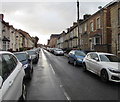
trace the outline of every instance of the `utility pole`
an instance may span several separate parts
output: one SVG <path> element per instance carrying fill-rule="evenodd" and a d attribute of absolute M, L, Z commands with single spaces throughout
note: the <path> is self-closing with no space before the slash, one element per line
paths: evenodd
<path fill-rule="evenodd" d="M 79 25 L 80 27 L 79 20 L 79 0 L 77 0 L 77 18 L 78 30 L 78 49 L 80 49 L 80 36 Z"/>

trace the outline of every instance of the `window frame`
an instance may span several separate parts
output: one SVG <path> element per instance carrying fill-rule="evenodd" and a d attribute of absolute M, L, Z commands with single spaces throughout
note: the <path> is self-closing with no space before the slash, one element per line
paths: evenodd
<path fill-rule="evenodd" d="M 118 34 L 118 51 L 120 51 L 120 34 Z"/>
<path fill-rule="evenodd" d="M 120 8 L 118 8 L 118 25 L 120 25 Z"/>
<path fill-rule="evenodd" d="M 96 28 L 99 29 L 100 29 L 101 24 L 100 23 L 100 17 L 97 17 L 96 20 Z"/>
<path fill-rule="evenodd" d="M 90 32 L 93 32 L 94 30 L 94 24 L 92 20 L 90 23 Z"/>

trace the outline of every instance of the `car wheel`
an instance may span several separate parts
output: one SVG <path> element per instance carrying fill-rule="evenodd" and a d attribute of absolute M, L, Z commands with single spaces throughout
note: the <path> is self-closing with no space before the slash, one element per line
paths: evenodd
<path fill-rule="evenodd" d="M 31 81 L 32 77 L 32 70 L 29 70 L 28 76 L 28 80 L 29 78 Z"/>
<path fill-rule="evenodd" d="M 101 79 L 103 82 L 107 82 L 109 78 L 108 75 L 107 71 L 106 70 L 102 70 L 101 73 Z"/>
<path fill-rule="evenodd" d="M 70 65 L 70 59 L 68 57 L 68 62 Z"/>
<path fill-rule="evenodd" d="M 33 65 L 32 67 L 32 74 L 33 72 Z"/>
<path fill-rule="evenodd" d="M 27 94 L 26 86 L 23 82 L 22 89 L 22 94 L 20 98 L 20 101 L 25 102 Z"/>
<path fill-rule="evenodd" d="M 76 66 L 77 66 L 77 63 L 74 59 L 73 65 Z"/>
<path fill-rule="evenodd" d="M 83 64 L 83 71 L 86 72 L 87 70 L 86 64 L 84 62 Z"/>

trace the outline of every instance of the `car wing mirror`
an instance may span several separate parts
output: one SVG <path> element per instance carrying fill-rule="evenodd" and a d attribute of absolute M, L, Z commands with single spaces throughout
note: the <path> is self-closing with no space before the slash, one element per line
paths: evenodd
<path fill-rule="evenodd" d="M 1 89 L 3 81 L 3 79 L 0 75 L 0 89 Z"/>
<path fill-rule="evenodd" d="M 31 61 L 32 60 L 32 56 L 29 56 L 28 60 Z"/>
<path fill-rule="evenodd" d="M 99 58 L 96 57 L 95 59 L 94 57 L 95 61 L 99 61 Z"/>

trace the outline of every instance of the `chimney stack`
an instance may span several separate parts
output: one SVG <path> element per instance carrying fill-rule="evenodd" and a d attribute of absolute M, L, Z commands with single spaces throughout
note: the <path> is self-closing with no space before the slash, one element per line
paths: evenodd
<path fill-rule="evenodd" d="M 4 15 L 2 14 L 0 14 L 0 21 L 3 21 L 4 17 Z"/>
<path fill-rule="evenodd" d="M 84 20 L 90 17 L 92 15 L 88 14 L 86 14 L 83 16 Z"/>

